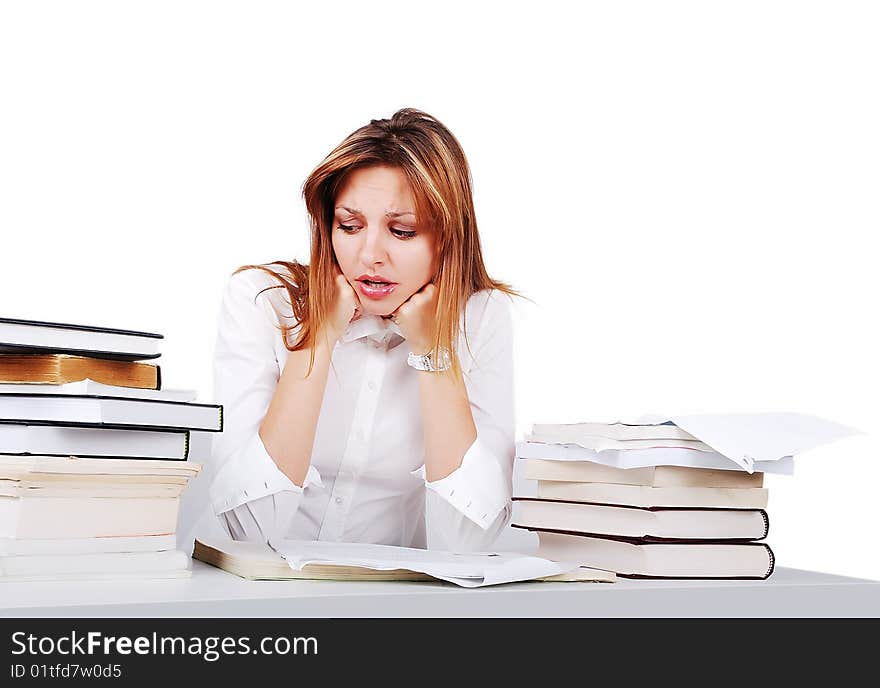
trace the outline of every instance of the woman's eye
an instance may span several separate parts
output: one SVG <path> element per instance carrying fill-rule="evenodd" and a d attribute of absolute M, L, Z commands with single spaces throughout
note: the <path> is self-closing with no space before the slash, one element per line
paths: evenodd
<path fill-rule="evenodd" d="M 401 239 L 410 239 L 416 236 L 417 231 L 411 230 L 405 230 L 397 228 L 391 228 L 390 231 L 397 237 Z M 339 223 L 338 225 L 339 229 L 346 233 L 351 234 L 360 230 L 360 227 Z"/>

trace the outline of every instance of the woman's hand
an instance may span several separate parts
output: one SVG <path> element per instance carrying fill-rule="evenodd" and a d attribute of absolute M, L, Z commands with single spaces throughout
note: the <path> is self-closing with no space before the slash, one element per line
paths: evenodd
<path fill-rule="evenodd" d="M 419 356 L 431 351 L 434 332 L 433 329 L 436 318 L 436 310 L 438 298 L 438 291 L 433 283 L 429 282 L 402 304 L 392 313 L 392 317 L 395 321 L 409 344 L 411 351 Z"/>
<path fill-rule="evenodd" d="M 335 292 L 333 304 L 327 321 L 322 329 L 331 346 L 337 342 L 351 321 L 360 316 L 360 304 L 356 293 L 343 274 L 336 267 L 335 276 Z"/>

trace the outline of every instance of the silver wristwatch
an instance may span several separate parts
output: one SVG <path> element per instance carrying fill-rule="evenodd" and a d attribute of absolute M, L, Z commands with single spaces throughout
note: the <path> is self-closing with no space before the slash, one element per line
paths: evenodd
<path fill-rule="evenodd" d="M 410 352 L 407 359 L 407 364 L 415 369 L 425 371 L 438 372 L 447 370 L 452 367 L 449 352 L 446 348 L 440 348 L 440 363 L 436 364 L 430 352 L 421 356 Z"/>

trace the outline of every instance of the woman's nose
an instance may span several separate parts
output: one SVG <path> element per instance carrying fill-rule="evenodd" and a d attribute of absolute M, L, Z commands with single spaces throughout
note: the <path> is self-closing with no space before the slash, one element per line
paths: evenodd
<path fill-rule="evenodd" d="M 361 255 L 362 261 L 366 264 L 370 264 L 378 262 L 384 262 L 387 255 L 387 250 L 382 230 L 368 227 L 363 233 L 364 239 L 361 249 Z"/>

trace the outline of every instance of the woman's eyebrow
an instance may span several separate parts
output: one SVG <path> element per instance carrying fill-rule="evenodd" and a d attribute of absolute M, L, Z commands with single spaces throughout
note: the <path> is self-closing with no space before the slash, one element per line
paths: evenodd
<path fill-rule="evenodd" d="M 398 217 L 406 215 L 415 215 L 415 213 L 411 211 L 402 211 L 400 212 L 389 212 L 385 213 L 385 217 Z M 363 216 L 363 212 L 359 209 L 351 208 L 344 206 L 339 206 L 335 209 L 342 209 L 352 214 L 356 215 Z"/>

